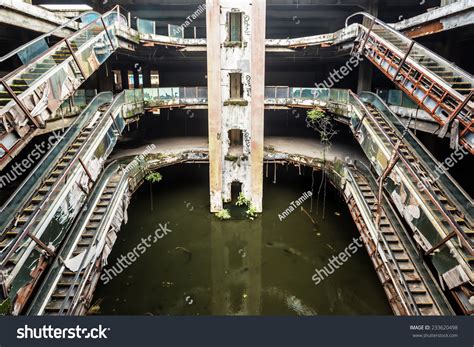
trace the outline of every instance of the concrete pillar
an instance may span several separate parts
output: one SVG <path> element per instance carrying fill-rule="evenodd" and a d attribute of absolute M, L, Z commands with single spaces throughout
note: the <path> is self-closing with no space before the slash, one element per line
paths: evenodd
<path fill-rule="evenodd" d="M 135 69 L 133 69 L 134 81 L 134 88 L 136 89 L 140 88 L 139 81 L 139 75 L 140 73 Z"/>
<path fill-rule="evenodd" d="M 128 70 L 123 68 L 119 71 L 121 71 L 121 75 L 122 85 L 123 89 L 129 89 L 128 72 Z"/>
<path fill-rule="evenodd" d="M 114 89 L 113 73 L 110 67 L 106 62 L 105 64 L 101 65 L 97 73 L 97 77 L 98 89 L 99 92 L 108 91 L 113 91 Z"/>
<path fill-rule="evenodd" d="M 371 91 L 372 87 L 373 67 L 372 63 L 364 59 L 359 65 L 358 74 L 358 79 L 357 92 L 367 91 Z M 378 7 L 379 3 L 378 0 L 373 0 L 369 2 L 366 12 L 376 17 L 378 16 Z M 370 24 L 370 20 L 364 17 L 363 23 L 367 28 Z"/>
<path fill-rule="evenodd" d="M 143 81 L 143 88 L 150 88 L 151 86 L 151 77 L 150 72 L 151 74 L 151 69 L 149 65 L 145 65 L 142 67 Z"/>
<path fill-rule="evenodd" d="M 251 200 L 257 211 L 262 212 L 263 174 L 263 143 L 265 56 L 265 35 L 266 1 L 241 0 L 237 3 L 232 0 L 207 0 L 206 4 L 207 36 L 209 137 L 210 165 L 210 187 L 211 213 L 223 209 L 223 203 L 231 200 L 231 182 L 240 182 L 242 186 L 242 193 Z M 240 129 L 243 134 L 243 144 L 239 151 L 231 151 L 229 131 L 233 129 Z M 230 22 L 238 24 L 231 27 Z M 239 153 L 237 159 L 233 153 Z"/>

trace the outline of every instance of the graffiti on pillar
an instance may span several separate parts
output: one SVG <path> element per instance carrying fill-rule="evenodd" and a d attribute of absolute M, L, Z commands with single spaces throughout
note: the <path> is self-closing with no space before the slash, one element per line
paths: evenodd
<path fill-rule="evenodd" d="M 252 91 L 251 82 L 251 76 L 250 74 L 246 74 L 244 80 L 244 86 L 246 90 L 247 96 L 250 97 L 251 97 L 251 89 Z"/>
<path fill-rule="evenodd" d="M 250 36 L 250 18 L 247 14 L 243 15 L 244 29 L 244 33 L 249 36 Z"/>
<path fill-rule="evenodd" d="M 250 135 L 248 131 L 244 130 L 243 133 L 243 149 L 245 154 L 249 154 L 250 152 L 250 145 L 251 147 L 250 141 Z"/>

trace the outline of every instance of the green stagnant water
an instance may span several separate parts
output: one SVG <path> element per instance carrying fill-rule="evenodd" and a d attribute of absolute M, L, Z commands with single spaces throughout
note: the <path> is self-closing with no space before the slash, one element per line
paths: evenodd
<path fill-rule="evenodd" d="M 153 185 L 150 193 L 150 183 L 145 182 L 131 200 L 128 223 L 122 227 L 109 259 L 108 269 L 114 266 L 118 269 L 117 258 L 129 252 L 158 228 L 160 223 L 168 223 L 169 233 L 151 245 L 139 258 L 106 284 L 100 280 L 93 301 L 95 311 L 101 314 L 166 315 L 325 315 L 392 314 L 384 293 L 365 249 L 361 248 L 338 269 L 316 286 L 312 279 L 316 269 L 322 269 L 331 257 L 340 253 L 359 235 L 345 204 L 337 191 L 327 184 L 325 218 L 322 218 L 322 201 L 319 202 L 319 212 L 316 211 L 316 199 L 314 194 L 312 218 L 316 221 L 316 225 L 299 208 L 282 221 L 278 217 L 291 203 L 311 188 L 311 169 L 299 170 L 291 166 L 278 166 L 277 183 L 273 183 L 273 166 L 269 167 L 272 177 L 265 178 L 264 193 L 264 213 L 254 221 L 246 220 L 220 221 L 209 212 L 208 166 L 195 164 L 171 167 L 161 170 L 164 180 Z M 322 175 L 315 173 L 315 195 Z M 310 198 L 302 205 L 310 212 Z"/>

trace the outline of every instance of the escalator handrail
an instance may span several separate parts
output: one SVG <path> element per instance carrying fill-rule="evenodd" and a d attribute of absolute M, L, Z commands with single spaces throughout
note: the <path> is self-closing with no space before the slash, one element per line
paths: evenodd
<path fill-rule="evenodd" d="M 43 157 L 38 163 L 35 168 L 30 173 L 16 189 L 15 191 L 9 198 L 0 208 L 0 212 L 3 212 L 7 206 L 11 204 L 13 198 L 20 192 L 23 187 L 32 177 L 41 166 L 44 161 L 48 159 L 49 154 L 54 150 L 53 146 Z M 96 95 L 89 103 L 86 107 L 77 118 L 78 122 L 80 120 L 82 115 L 89 111 L 91 107 L 95 105 L 95 100 L 110 94 L 110 101 L 112 101 L 112 96 L 113 96 L 111 92 L 103 92 Z M 68 133 L 74 129 L 71 125 L 62 136 L 61 139 L 67 137 Z M 97 107 L 98 108 L 100 107 L 100 103 Z"/>
<path fill-rule="evenodd" d="M 410 302 L 410 305 L 414 311 L 417 315 L 421 315 L 418 305 L 417 305 L 412 293 L 409 289 L 408 285 L 405 278 L 403 277 L 402 272 L 399 265 L 395 259 L 393 252 L 389 246 L 385 236 L 380 229 L 375 226 L 375 230 L 377 235 L 380 239 L 384 245 L 388 254 L 393 261 L 392 263 L 396 269 L 396 274 L 386 263 L 389 275 L 394 283 L 395 289 L 399 295 L 403 295 L 395 284 L 395 277 L 402 285 Z M 367 203 L 363 198 L 363 195 L 350 168 L 346 166 L 346 171 L 348 174 L 350 181 L 354 183 L 353 187 L 356 191 L 358 195 L 361 199 L 365 213 L 370 215 L 371 210 Z M 365 164 L 361 163 L 367 171 L 364 176 L 367 180 L 370 187 L 369 178 L 372 178 L 372 174 Z M 355 169 L 362 173 L 366 170 L 361 170 L 357 166 L 357 164 L 354 164 Z M 376 244 L 376 250 L 379 254 L 384 253 L 378 248 L 378 244 Z M 410 311 L 405 301 L 401 302 L 409 312 Z"/>
<path fill-rule="evenodd" d="M 403 164 L 409 171 L 409 173 L 425 187 L 424 191 L 428 196 L 432 202 L 435 206 L 437 211 L 439 211 L 444 219 L 448 222 L 457 235 L 464 240 L 469 247 L 469 251 L 472 252 L 473 248 L 470 240 L 464 231 L 460 227 L 449 212 L 444 208 L 438 198 L 432 193 L 431 188 L 414 170 L 414 169 L 408 162 L 398 148 L 397 152 L 399 157 Z M 369 117 L 382 134 L 392 146 L 396 145 L 392 140 L 386 133 L 377 121 L 372 115 L 369 111 L 366 106 L 354 92 L 350 91 L 349 92 L 360 107 L 363 112 Z M 400 140 L 402 139 L 399 136 L 396 137 Z"/>
<path fill-rule="evenodd" d="M 73 158 L 64 172 L 62 172 L 55 182 L 50 188 L 48 192 L 42 199 L 41 203 L 37 207 L 34 212 L 30 217 L 28 221 L 23 228 L 19 237 L 17 235 L 15 242 L 0 253 L 0 266 L 4 265 L 8 260 L 13 252 L 15 252 L 21 242 L 29 233 L 29 229 L 32 228 L 32 224 L 47 202 L 56 188 L 64 178 L 68 175 L 71 170 L 75 169 L 74 164 L 79 161 L 79 157 L 89 141 L 96 135 L 96 133 L 101 131 L 107 123 L 110 118 L 108 117 L 102 116 L 100 122 L 88 136 L 86 140 L 81 145 Z"/>
<path fill-rule="evenodd" d="M 50 53 L 54 51 L 61 45 L 70 37 L 86 30 L 95 23 L 96 19 L 85 26 L 68 37 L 64 38 L 51 47 L 47 50 L 37 56 L 31 61 L 27 64 L 22 65 L 13 71 L 9 73 L 0 79 L 5 82 L 41 59 L 47 57 Z M 109 16 L 114 13 L 116 13 L 120 16 L 118 9 L 118 5 L 111 10 L 98 17 L 103 19 Z"/>
<path fill-rule="evenodd" d="M 398 118 L 394 112 L 390 108 L 381 97 L 372 92 L 365 91 L 358 94 L 362 97 L 365 95 L 369 95 L 373 97 L 379 101 L 391 114 L 393 118 L 398 120 Z M 467 200 L 472 204 L 472 199 L 470 196 L 458 183 L 449 173 L 447 170 L 444 174 Z M 440 163 L 432 154 L 431 152 L 426 149 L 426 148 L 420 141 L 417 137 L 412 134 L 410 130 L 407 131 L 410 132 L 411 138 L 413 138 L 422 151 L 435 163 L 439 165 Z M 410 143 L 407 142 L 406 145 L 410 147 Z M 382 110 L 380 110 L 382 115 L 383 116 Z M 386 120 L 391 123 L 391 120 Z M 418 158 L 422 161 L 424 159 Z"/>
<path fill-rule="evenodd" d="M 61 25 L 50 31 L 28 42 L 8 53 L 0 58 L 0 63 L 12 57 L 20 51 L 24 49 L 45 38 L 52 36 L 56 32 L 70 25 L 71 23 L 76 21 L 84 16 L 91 14 L 97 14 L 100 18 L 101 14 L 95 11 L 88 11 L 83 13 L 69 20 Z M 78 31 L 82 29 L 80 27 L 74 31 Z M 68 29 L 75 30 L 69 27 Z"/>
<path fill-rule="evenodd" d="M 396 35 L 409 43 L 414 43 L 417 47 L 419 49 L 423 50 L 429 57 L 439 61 L 441 63 L 448 66 L 467 79 L 473 81 L 474 77 L 469 73 L 453 63 L 448 61 L 444 58 L 436 53 L 400 32 L 390 26 L 376 17 L 368 13 L 361 11 L 353 14 L 346 18 L 345 27 L 348 27 L 349 24 L 349 20 L 356 16 L 361 15 L 375 21 L 375 22 Z M 418 65 L 423 66 L 422 64 L 417 63 Z"/>

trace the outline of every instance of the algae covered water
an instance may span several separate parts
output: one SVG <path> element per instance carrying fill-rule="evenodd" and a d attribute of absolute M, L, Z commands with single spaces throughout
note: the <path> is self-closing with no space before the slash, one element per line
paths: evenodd
<path fill-rule="evenodd" d="M 273 177 L 264 179 L 264 213 L 254 220 L 242 219 L 221 221 L 209 212 L 208 165 L 190 164 L 170 167 L 160 170 L 164 180 L 151 186 L 146 181 L 132 198 L 129 208 L 129 222 L 121 228 L 104 272 L 115 266 L 116 274 L 105 277 L 103 273 L 95 294 L 92 311 L 99 314 L 164 315 L 351 315 L 392 314 L 386 297 L 364 247 L 358 249 L 346 262 L 316 285 L 313 279 L 316 269 L 323 269 L 332 257 L 344 251 L 359 235 L 345 204 L 337 191 L 327 183 L 325 205 L 322 200 L 323 188 L 318 202 L 317 198 L 321 177 L 321 173 L 315 173 L 312 200 L 306 193 L 312 190 L 311 169 L 299 170 L 291 166 L 278 166 L 276 184 Z M 132 264 L 118 268 L 117 263 L 121 256 L 130 252 L 151 235 L 159 235 Z M 291 211 L 288 206 L 295 206 L 298 198 L 301 205 Z"/>

